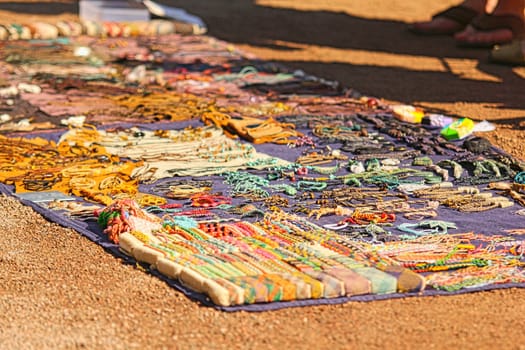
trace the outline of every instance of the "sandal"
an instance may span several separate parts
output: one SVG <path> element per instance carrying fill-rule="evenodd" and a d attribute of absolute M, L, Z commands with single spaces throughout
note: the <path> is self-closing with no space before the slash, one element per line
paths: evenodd
<path fill-rule="evenodd" d="M 507 29 L 512 33 L 512 37 L 507 40 L 497 40 L 483 41 L 468 39 L 463 39 L 456 37 L 456 41 L 459 46 L 466 47 L 474 47 L 485 48 L 500 44 L 505 44 L 510 42 L 523 36 L 524 32 L 524 23 L 523 19 L 515 15 L 497 15 L 483 14 L 473 19 L 469 25 L 478 32 L 489 32 L 503 29 Z"/>
<path fill-rule="evenodd" d="M 490 61 L 496 63 L 512 65 L 518 65 L 525 66 L 525 40 L 514 40 L 512 43 L 500 46 L 496 46 L 491 50 L 489 58 Z"/>
<path fill-rule="evenodd" d="M 475 18 L 480 14 L 473 9 L 462 5 L 458 5 L 449 8 L 432 16 L 432 20 L 439 18 L 445 18 L 450 20 L 456 24 L 451 26 L 450 28 L 427 27 L 425 24 L 430 22 L 421 22 L 412 24 L 407 28 L 414 33 L 424 35 L 450 35 L 462 30 Z"/>

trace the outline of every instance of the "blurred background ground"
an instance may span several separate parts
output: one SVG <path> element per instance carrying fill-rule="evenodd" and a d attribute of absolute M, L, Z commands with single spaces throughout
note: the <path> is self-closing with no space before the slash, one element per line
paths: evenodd
<path fill-rule="evenodd" d="M 190 301 L 161 281 L 146 274 L 133 266 L 125 265 L 77 233 L 52 224 L 11 198 L 0 197 L 0 281 L 0 349 L 143 348 L 249 348 L 412 349 L 429 348 L 493 349 L 524 349 L 524 290 L 514 289 L 437 298 L 419 298 L 290 309 L 259 314 L 218 312 Z M 276 61 L 318 76 L 336 80 L 365 94 L 424 107 L 438 112 L 494 122 L 498 130 L 484 135 L 497 145 L 521 159 L 525 159 L 525 69 L 489 64 L 487 50 L 457 48 L 451 37 L 416 37 L 406 31 L 406 23 L 427 18 L 434 12 L 450 6 L 456 1 L 380 0 L 326 1 L 254 0 L 159 0 L 165 3 L 181 7 L 203 18 L 209 27 L 209 34 L 228 41 L 265 59 Z M 25 23 L 36 20 L 55 22 L 60 19 L 75 19 L 79 4 L 73 0 L 0 0 L 0 23 Z"/>

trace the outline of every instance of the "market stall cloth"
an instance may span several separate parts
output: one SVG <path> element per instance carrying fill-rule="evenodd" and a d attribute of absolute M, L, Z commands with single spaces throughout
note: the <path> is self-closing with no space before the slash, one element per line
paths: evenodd
<path fill-rule="evenodd" d="M 126 261 L 137 263 L 196 300 L 228 311 L 243 310 L 260 311 L 286 307 L 413 296 L 442 295 L 525 285 L 523 266 L 525 226 L 525 164 L 466 132 L 459 141 L 442 137 L 441 127 L 429 122 L 424 110 L 415 124 L 399 118 L 399 108 L 329 81 L 254 58 L 221 41 L 205 36 L 174 35 L 109 39 L 78 38 L 4 43 L 0 68 L 0 128 L 1 188 L 53 221 L 75 229 Z"/>

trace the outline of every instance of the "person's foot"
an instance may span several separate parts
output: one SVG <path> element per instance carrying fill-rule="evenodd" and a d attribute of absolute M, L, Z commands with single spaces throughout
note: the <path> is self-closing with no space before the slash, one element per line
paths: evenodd
<path fill-rule="evenodd" d="M 431 21 L 417 22 L 411 24 L 409 28 L 413 31 L 418 33 L 427 34 L 437 34 L 446 35 L 453 34 L 462 30 L 465 28 L 465 25 L 454 20 L 449 18 L 443 17 L 434 17 Z"/>
<path fill-rule="evenodd" d="M 455 38 L 458 44 L 463 46 L 486 47 L 491 47 L 497 44 L 501 44 L 508 43 L 523 36 L 525 32 L 524 15 L 525 0 L 499 0 L 491 13 L 482 15 L 473 19 L 464 31 L 455 34 Z"/>
<path fill-rule="evenodd" d="M 408 29 L 417 34 L 436 35 L 450 35 L 462 31 L 475 17 L 479 15 L 480 11 L 463 4 L 461 5 L 452 7 L 434 15 L 430 21 L 416 22 L 410 25 Z"/>
<path fill-rule="evenodd" d="M 501 44 L 508 43 L 522 35 L 524 31 L 524 26 L 523 17 L 515 15 L 501 14 L 502 15 L 494 14 L 490 15 L 484 15 L 476 18 L 462 31 L 453 35 L 459 45 L 463 46 L 482 47 L 491 47 L 497 44 Z"/>
<path fill-rule="evenodd" d="M 507 43 L 513 40 L 513 34 L 511 30 L 504 28 L 496 29 L 488 31 L 479 30 L 469 25 L 464 31 L 457 33 L 454 37 L 458 43 L 458 44 L 466 46 L 489 47 L 498 44 Z"/>

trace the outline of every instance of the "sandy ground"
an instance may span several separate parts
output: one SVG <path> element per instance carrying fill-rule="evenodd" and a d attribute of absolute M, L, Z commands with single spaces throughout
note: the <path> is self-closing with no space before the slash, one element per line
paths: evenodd
<path fill-rule="evenodd" d="M 162 282 L 131 265 L 126 265 L 77 233 L 50 223 L 12 198 L 0 197 L 0 297 L 0 349 L 150 349 L 226 348 L 230 349 L 269 348 L 374 349 L 525 349 L 524 340 L 525 290 L 514 289 L 438 298 L 419 298 L 288 309 L 264 313 L 225 313 L 199 306 Z M 497 145 L 523 159 L 525 154 L 523 138 L 525 131 L 525 69 L 488 64 L 486 50 L 458 49 L 451 38 L 430 38 L 413 36 L 405 30 L 406 22 L 427 18 L 430 13 L 446 7 L 455 1 L 384 0 L 322 1 L 262 0 L 256 1 L 208 0 L 163 0 L 201 15 L 209 25 L 210 34 L 229 41 L 266 59 L 278 61 L 313 74 L 337 80 L 366 94 L 418 105 L 455 115 L 495 122 L 498 130 L 486 135 Z M 78 5 L 72 0 L 38 1 L 0 1 L 0 23 L 74 18 Z"/>

